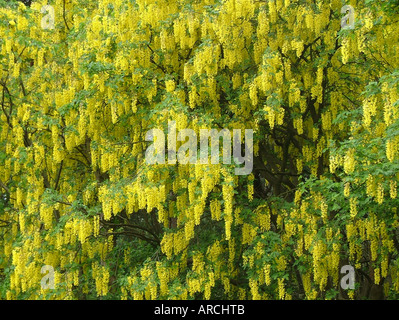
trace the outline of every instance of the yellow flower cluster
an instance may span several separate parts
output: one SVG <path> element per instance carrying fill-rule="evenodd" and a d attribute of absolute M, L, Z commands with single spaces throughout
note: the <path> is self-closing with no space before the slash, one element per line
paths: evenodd
<path fill-rule="evenodd" d="M 225 225 L 226 239 L 229 240 L 231 236 L 231 227 L 233 220 L 233 202 L 234 188 L 233 184 L 234 180 L 232 176 L 224 172 L 225 176 L 225 180 L 222 189 L 224 204 L 224 215 Z"/>
<path fill-rule="evenodd" d="M 344 159 L 343 167 L 346 174 L 350 174 L 351 173 L 355 170 L 356 162 L 354 158 L 354 156 L 355 150 L 352 148 L 347 151 L 347 152 Z"/>
<path fill-rule="evenodd" d="M 98 296 L 103 296 L 107 295 L 109 288 L 109 271 L 107 267 L 103 265 L 99 265 L 96 261 L 92 266 L 92 275 L 95 280 L 96 291 Z"/>
<path fill-rule="evenodd" d="M 242 243 L 244 244 L 248 244 L 252 243 L 253 240 L 256 235 L 256 230 L 252 225 L 245 223 L 244 222 L 242 229 Z"/>

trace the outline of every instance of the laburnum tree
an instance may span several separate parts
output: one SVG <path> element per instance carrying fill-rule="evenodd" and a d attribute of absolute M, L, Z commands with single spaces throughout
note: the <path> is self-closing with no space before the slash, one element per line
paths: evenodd
<path fill-rule="evenodd" d="M 399 228 L 397 186 L 399 175 L 399 4 L 398 0 L 262 0 L 98 0 L 32 1 L 30 7 L 15 1 L 0 2 L 0 295 L 2 299 L 393 299 L 399 298 Z M 254 166 L 250 175 L 235 175 L 235 162 L 214 164 L 148 163 L 144 155 L 151 142 L 145 139 L 150 128 L 165 131 L 173 120 L 178 130 L 223 129 L 252 129 L 254 133 Z M 342 290 L 340 270 L 343 265 L 354 266 L 356 287 Z M 54 288 L 42 286 L 42 266 L 54 269 Z M 46 4 L 54 8 L 54 27 L 48 27 L 50 12 L 42 9 Z"/>

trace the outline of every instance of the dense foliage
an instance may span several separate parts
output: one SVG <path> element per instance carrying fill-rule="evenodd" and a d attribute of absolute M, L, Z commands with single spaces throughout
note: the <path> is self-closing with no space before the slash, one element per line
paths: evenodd
<path fill-rule="evenodd" d="M 34 1 L 29 7 L 15 1 L 0 2 L 0 299 L 276 299 L 399 298 L 399 228 L 397 185 L 399 170 L 399 1 L 384 0 L 263 0 L 98 0 L 51 0 L 47 3 Z M 201 128 L 254 129 L 254 166 L 251 175 L 234 175 L 235 164 L 149 164 L 145 162 L 146 132 L 157 127 L 166 133 L 170 120 L 176 121 L 177 129 L 191 128 L 198 133 Z M 356 288 L 344 291 L 340 286 L 340 267 L 351 264 L 356 269 Z M 355 9 L 355 28 L 341 28 L 341 8 L 348 3 Z M 43 29 L 41 7 L 48 3 L 55 8 L 55 28 Z M 43 264 L 55 269 L 55 289 L 45 289 L 41 286 Z"/>

